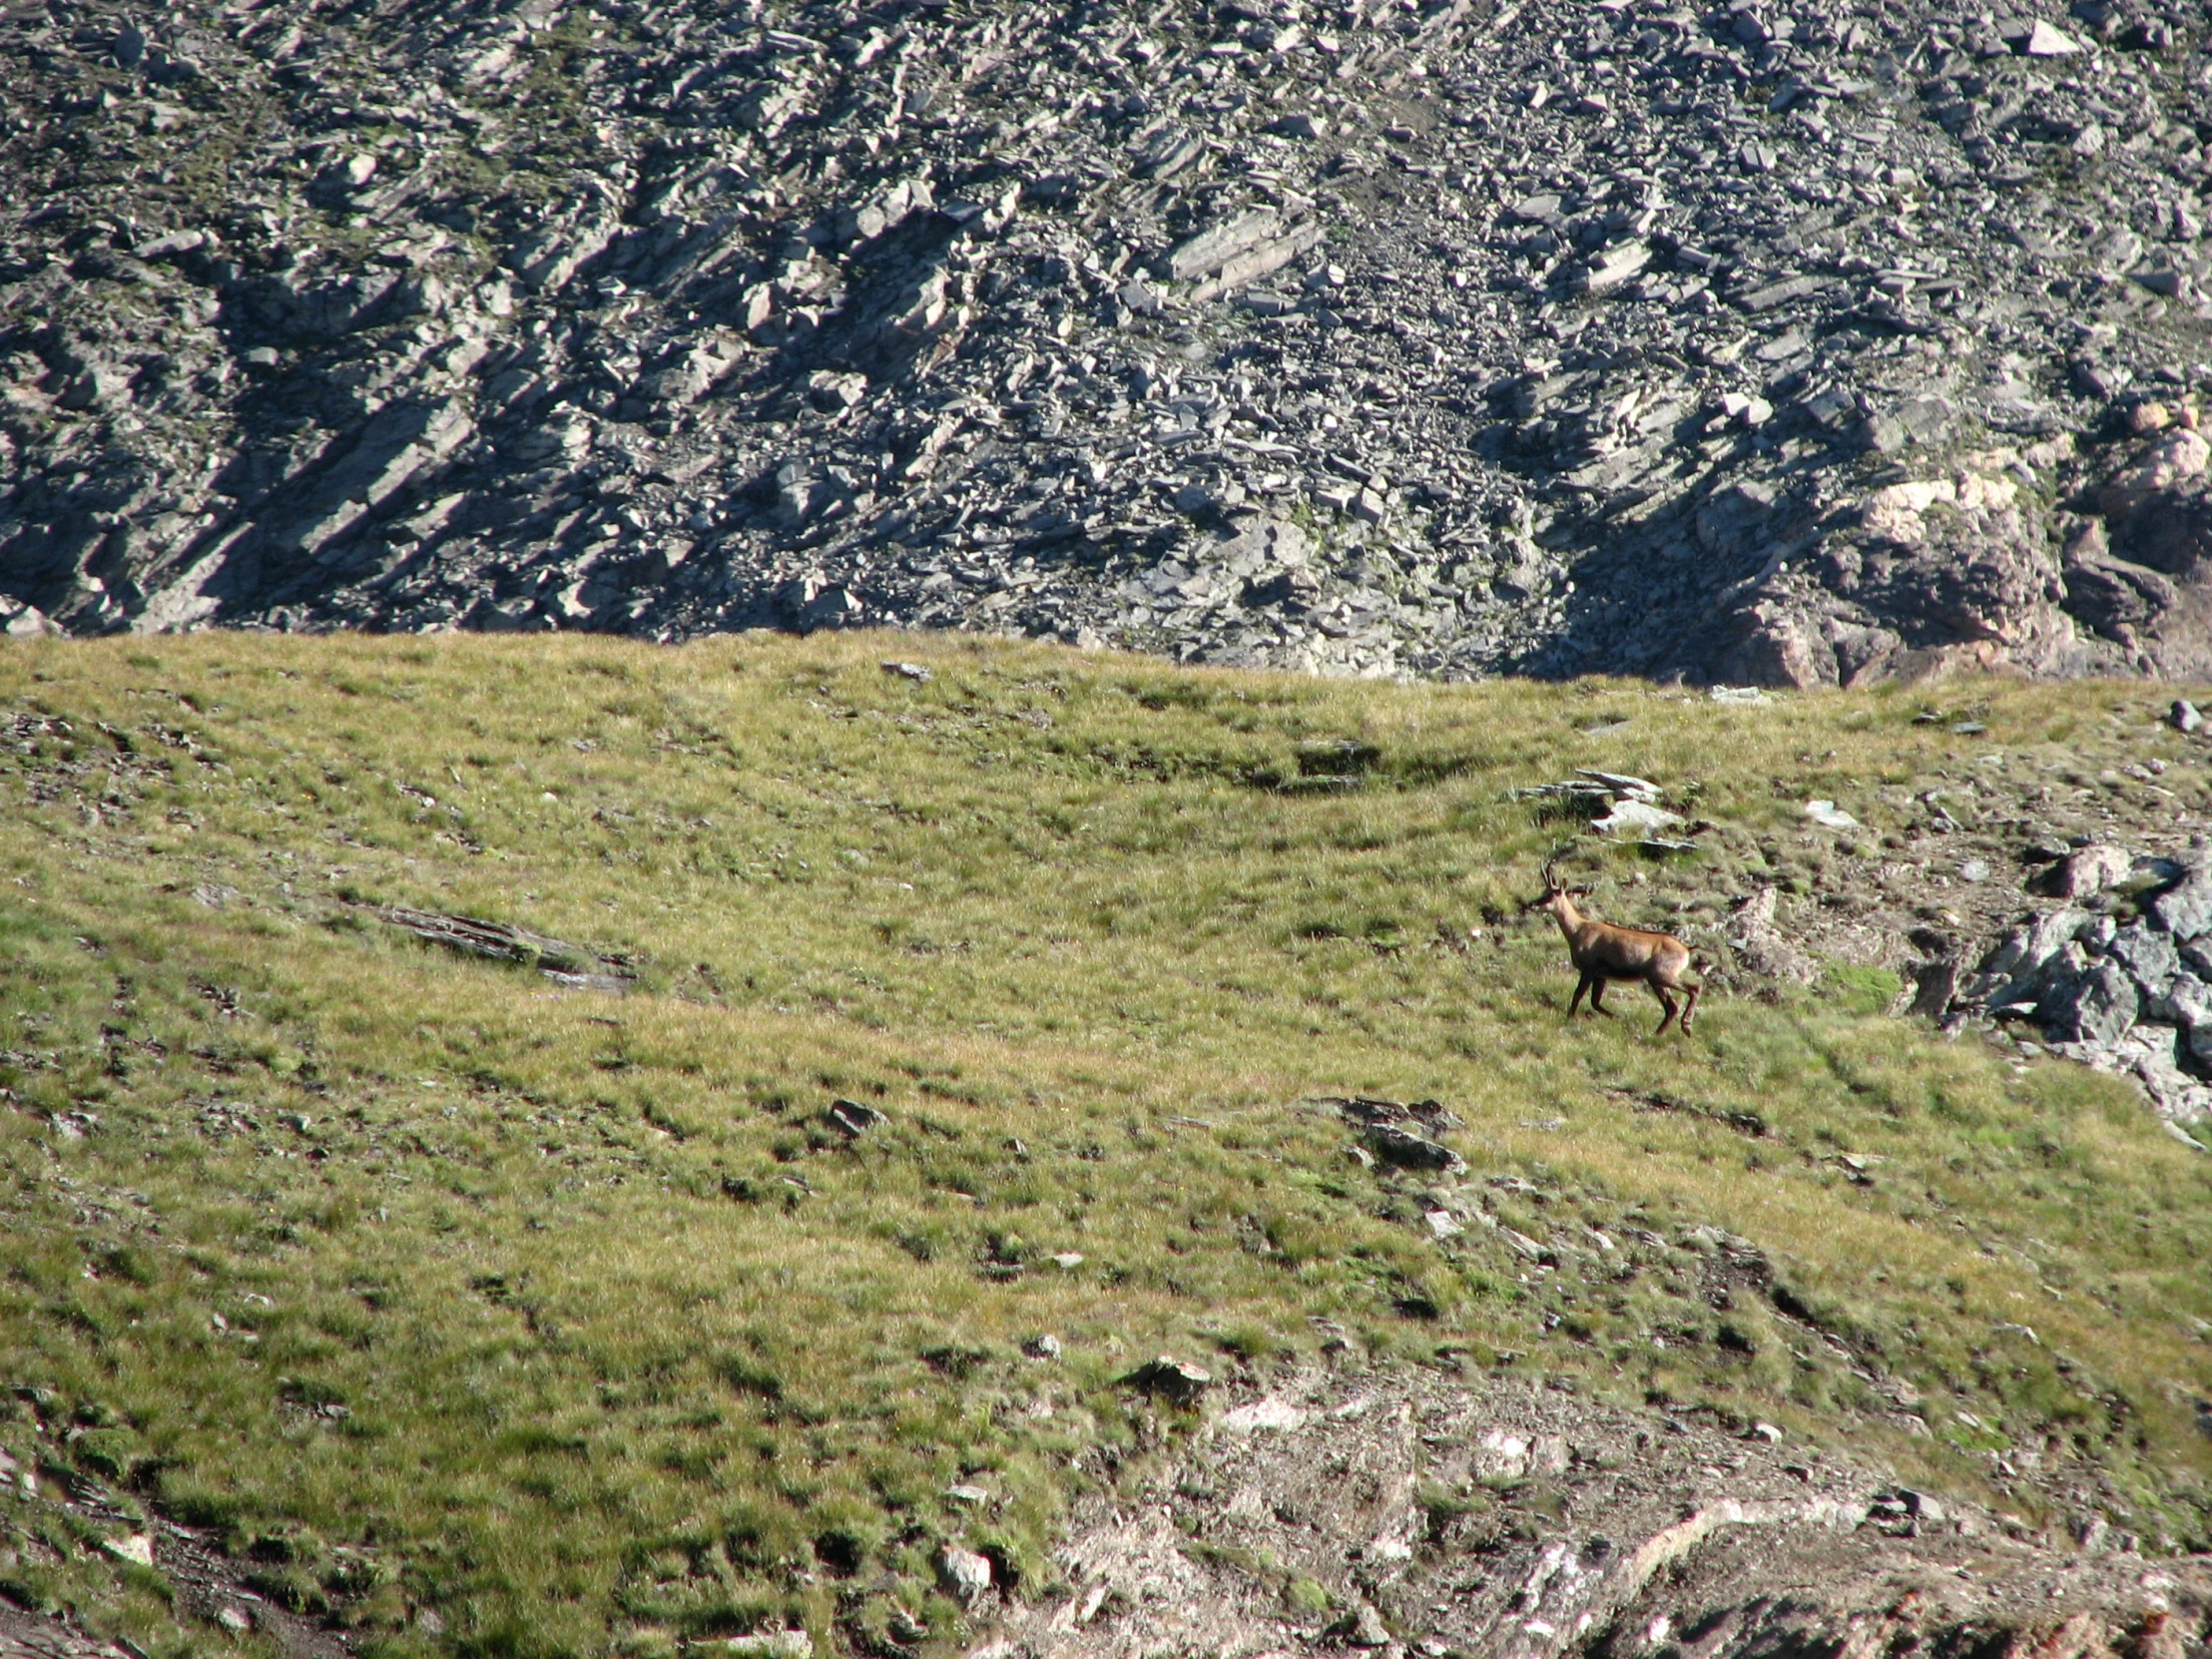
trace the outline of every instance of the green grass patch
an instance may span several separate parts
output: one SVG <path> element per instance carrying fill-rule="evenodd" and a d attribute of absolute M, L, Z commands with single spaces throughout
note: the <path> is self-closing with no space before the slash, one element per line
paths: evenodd
<path fill-rule="evenodd" d="M 2094 1465 L 2149 1548 L 2212 1543 L 2212 1452 L 2192 1414 L 2212 1386 L 2212 1288 L 2198 1270 L 2212 1165 L 2161 1134 L 2122 1084 L 2051 1062 L 2024 1067 L 1884 1016 L 1896 979 L 1852 969 L 1772 1002 L 1708 998 L 1693 1037 L 1650 1042 L 1643 1021 L 1561 1023 L 1571 981 L 1553 930 L 1507 919 L 1561 832 L 1506 793 L 1589 763 L 1659 779 L 1717 826 L 1698 860 L 1596 859 L 1601 912 L 1641 925 L 1689 925 L 1752 869 L 1820 880 L 1803 799 L 1839 799 L 1878 836 L 1925 791 L 2005 743 L 2029 766 L 2060 719 L 2149 755 L 2147 687 L 1979 687 L 1971 741 L 1880 691 L 1734 708 L 1635 684 L 1397 688 L 1219 673 L 1001 643 L 899 638 L 930 683 L 883 675 L 886 640 L 732 638 L 672 651 L 607 640 L 193 638 L 0 650 L 0 1446 L 217 1530 L 275 1600 L 344 1618 L 377 1653 L 603 1654 L 803 1623 L 823 1642 L 958 1643 L 936 1558 L 958 1541 L 1034 1592 L 1067 1498 L 1187 1419 L 1123 1382 L 1162 1351 L 1242 1381 L 1324 1361 L 1333 1342 L 1406 1362 L 1570 1372 L 1595 1392 L 1770 1420 L 1892 1460 L 1919 1480 L 2034 1512 L 2039 1488 L 2006 1469 Z M 26 1501 L 0 1510 L 0 1587 L 172 1655 L 208 1643 L 146 1576 Z M 1481 1227 L 1438 1241 L 1426 1182 L 1361 1166 L 1321 1094 L 1442 1099 L 1463 1118 L 1471 1187 L 1543 1260 Z M 627 963 L 637 988 L 620 998 L 425 946 L 376 916 L 388 904 L 511 921 Z M 857 1138 L 826 1116 L 840 1097 L 886 1114 Z M 1439 1510 L 1438 1529 L 1508 1523 Z"/>

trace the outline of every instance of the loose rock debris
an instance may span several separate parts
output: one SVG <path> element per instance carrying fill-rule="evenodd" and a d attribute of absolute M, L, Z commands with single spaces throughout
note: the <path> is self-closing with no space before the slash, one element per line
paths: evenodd
<path fill-rule="evenodd" d="M 577 946 L 518 925 L 397 906 L 380 906 L 374 912 L 380 919 L 427 941 L 467 954 L 532 966 L 559 984 L 617 994 L 627 991 L 635 981 L 635 972 L 622 959 L 602 956 Z"/>
<path fill-rule="evenodd" d="M 968 5 L 500 0 L 478 13 L 431 0 L 339 14 L 291 0 L 240 12 L 197 0 L 152 18 L 89 0 L 6 16 L 0 270 L 0 626 L 13 636 L 201 626 L 593 629 L 669 640 L 732 627 L 953 626 L 1344 675 L 1625 672 L 1747 686 L 1850 683 L 2003 664 L 2035 673 L 2206 673 L 2207 297 L 2200 15 L 2088 0 L 2061 14 L 1967 15 L 1915 0 L 1851 12 L 1624 4 Z"/>
<path fill-rule="evenodd" d="M 1292 1653 L 1326 1641 L 1384 1650 L 1546 1659 L 1579 1651 L 1651 1659 L 1670 1651 L 1727 1659 L 1777 1652 L 1945 1650 L 1962 1638 L 2090 1659 L 2136 1656 L 2145 1629 L 2169 1632 L 2176 1653 L 2196 1654 L 2212 1617 L 2212 1575 L 2199 1558 L 2152 1562 L 2115 1548 L 2107 1530 L 2087 1553 L 2069 1536 L 2036 1535 L 2014 1518 L 1890 1485 L 1847 1460 L 1793 1445 L 1775 1425 L 1727 1426 L 1699 1412 L 1667 1417 L 1631 1412 L 1515 1381 L 1469 1382 L 1351 1369 L 1293 1380 L 1223 1409 L 1197 1440 L 1131 1489 L 1108 1489 L 1079 1504 L 1053 1565 L 1067 1588 L 1003 1612 L 976 1650 L 1006 1659 L 1117 1659 L 1155 1652 Z"/>
<path fill-rule="evenodd" d="M 1347 1121 L 1360 1128 L 1364 1145 L 1380 1160 L 1399 1168 L 1460 1174 L 1468 1168 L 1463 1158 L 1435 1137 L 1460 1126 L 1460 1120 L 1436 1101 L 1420 1101 L 1409 1105 L 1366 1097 L 1343 1099 L 1324 1097 L 1317 1103 L 1337 1107 Z"/>
<path fill-rule="evenodd" d="M 2212 1116 L 2212 848 L 2193 846 L 2174 854 L 2131 857 L 2122 848 L 2091 843 L 2056 860 L 2036 886 L 2063 900 L 2056 908 L 2032 910 L 1991 944 L 1942 1011 L 1953 1018 L 1981 1014 L 2038 1027 L 2050 1051 L 2134 1077 L 2175 1136 L 2202 1149 L 2207 1138 L 2194 1130 Z M 2111 894 L 2125 883 L 2134 889 L 2115 905 Z"/>

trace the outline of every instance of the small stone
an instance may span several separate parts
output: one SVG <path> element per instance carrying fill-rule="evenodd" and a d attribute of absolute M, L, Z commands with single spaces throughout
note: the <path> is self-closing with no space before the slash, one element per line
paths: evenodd
<path fill-rule="evenodd" d="M 1061 1357 L 1063 1350 L 1060 1341 L 1052 1334 L 1041 1334 L 1030 1339 L 1023 1344 L 1022 1350 L 1025 1355 L 1038 1360 L 1055 1361 Z"/>
<path fill-rule="evenodd" d="M 2026 37 L 2023 49 L 2025 55 L 2033 57 L 2053 57 L 2075 55 L 2084 51 L 2082 45 L 2047 22 L 2036 21 Z"/>
<path fill-rule="evenodd" d="M 1139 276 L 1124 282 L 1118 291 L 1119 300 L 1128 310 L 1139 315 L 1157 317 L 1165 315 L 1165 304 L 1157 289 Z"/>
<path fill-rule="evenodd" d="M 987 1556 L 949 1544 L 942 1550 L 939 1561 L 940 1575 L 947 1591 L 964 1605 L 971 1604 L 990 1591 L 993 1580 L 993 1567 Z"/>
<path fill-rule="evenodd" d="M 153 1542 L 148 1534 L 132 1534 L 124 1537 L 103 1540 L 103 1548 L 119 1559 L 150 1568 L 154 1565 Z"/>
<path fill-rule="evenodd" d="M 1985 861 L 1978 859 L 1967 859 L 1960 863 L 1958 870 L 1959 878 L 1968 883 L 1979 883 L 1987 880 L 1991 872 L 1990 867 Z"/>
<path fill-rule="evenodd" d="M 809 399 L 817 409 L 830 413 L 851 408 L 863 400 L 869 387 L 865 374 L 816 370 L 807 377 L 806 384 Z"/>
<path fill-rule="evenodd" d="M 2170 724 L 2185 735 L 2193 735 L 2202 729 L 2205 723 L 2203 716 L 2193 703 L 2185 699 L 2176 699 L 2172 705 L 2169 715 Z"/>
<path fill-rule="evenodd" d="M 832 1101 L 825 1114 L 830 1124 L 848 1136 L 855 1138 L 888 1122 L 887 1114 L 864 1104 L 840 1098 Z"/>
<path fill-rule="evenodd" d="M 722 1646 L 722 1651 L 736 1659 L 813 1659 L 815 1648 L 811 1635 L 803 1628 L 759 1632 L 731 1638 Z"/>
<path fill-rule="evenodd" d="M 878 664 L 882 672 L 918 683 L 927 683 L 933 679 L 932 671 L 921 665 L 908 662 L 887 660 Z"/>
<path fill-rule="evenodd" d="M 1770 1422 L 1761 1420 L 1754 1423 L 1750 1431 L 1750 1436 L 1770 1444 L 1778 1443 L 1785 1437 L 1784 1432 L 1780 1427 Z"/>
<path fill-rule="evenodd" d="M 1180 1402 L 1187 1402 L 1196 1398 L 1213 1381 L 1211 1373 L 1201 1367 L 1162 1354 L 1130 1374 L 1127 1381 L 1146 1391 L 1160 1394 Z"/>
<path fill-rule="evenodd" d="M 1369 1602 L 1362 1600 L 1332 1629 L 1352 1646 L 1370 1649 L 1385 1648 L 1391 1645 L 1392 1638 L 1379 1611 Z"/>
<path fill-rule="evenodd" d="M 218 1609 L 215 1615 L 215 1623 L 234 1634 L 242 1634 L 252 1629 L 253 1622 L 247 1612 L 235 1606 L 225 1605 Z"/>
<path fill-rule="evenodd" d="M 1859 828 L 1859 821 L 1848 813 L 1840 809 L 1835 802 L 1823 799 L 1815 799 L 1807 803 L 1804 809 L 1805 815 L 1815 823 L 1829 829 L 1844 830 Z"/>
<path fill-rule="evenodd" d="M 1083 1254 L 1070 1251 L 1055 1254 L 1049 1259 L 1063 1271 L 1070 1271 L 1082 1265 L 1086 1259 Z"/>
<path fill-rule="evenodd" d="M 985 1503 L 989 1500 L 989 1493 L 986 1488 L 970 1483 L 959 1483 L 947 1488 L 945 1494 L 948 1501 L 963 1506 L 973 1506 Z"/>

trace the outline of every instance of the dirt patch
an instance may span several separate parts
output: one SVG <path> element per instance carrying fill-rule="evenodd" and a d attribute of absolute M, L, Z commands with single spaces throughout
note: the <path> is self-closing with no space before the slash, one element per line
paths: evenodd
<path fill-rule="evenodd" d="M 168 1582 L 180 1613 L 238 1635 L 260 1633 L 283 1659 L 351 1659 L 355 1646 L 346 1634 L 278 1606 L 247 1584 L 249 1566 L 230 1557 L 203 1532 L 159 1516 L 143 1522 L 82 1473 L 47 1467 L 41 1494 L 109 1537 L 105 1547 L 120 1558 L 151 1568 Z M 113 1643 L 90 1633 L 66 1617 L 41 1615 L 0 1596 L 0 1659 L 148 1659 L 127 1637 Z"/>

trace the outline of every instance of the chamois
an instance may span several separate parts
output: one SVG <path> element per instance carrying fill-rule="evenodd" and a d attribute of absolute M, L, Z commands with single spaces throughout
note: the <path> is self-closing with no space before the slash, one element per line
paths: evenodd
<path fill-rule="evenodd" d="M 1692 960 L 1690 948 L 1673 935 L 1621 926 L 1583 917 L 1573 900 L 1588 893 L 1589 887 L 1563 887 L 1548 860 L 1543 867 L 1544 893 L 1524 903 L 1522 911 L 1544 910 L 1554 917 L 1566 939 L 1572 962 L 1581 977 L 1566 1012 L 1571 1019 L 1586 991 L 1593 1011 L 1612 1017 L 1601 1001 L 1604 986 L 1613 981 L 1644 981 L 1665 1010 L 1654 1035 L 1660 1035 L 1677 1016 L 1677 1004 L 1670 992 L 1681 991 L 1688 1000 L 1679 1012 L 1680 1028 L 1688 1033 L 1702 986 L 1681 980 Z"/>

